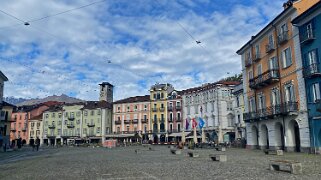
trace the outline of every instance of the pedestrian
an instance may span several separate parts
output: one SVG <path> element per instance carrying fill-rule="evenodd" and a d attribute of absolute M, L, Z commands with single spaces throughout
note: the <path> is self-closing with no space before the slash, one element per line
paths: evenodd
<path fill-rule="evenodd" d="M 35 142 L 36 148 L 37 152 L 39 149 L 40 144 L 40 140 L 38 136 L 36 139 L 36 144 Z"/>
<path fill-rule="evenodd" d="M 32 151 L 34 151 L 35 147 L 34 140 L 33 139 L 29 141 L 31 142 L 29 143 L 32 148 Z"/>

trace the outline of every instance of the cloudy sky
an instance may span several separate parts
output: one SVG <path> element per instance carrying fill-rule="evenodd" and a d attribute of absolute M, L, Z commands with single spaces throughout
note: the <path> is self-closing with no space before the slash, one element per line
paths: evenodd
<path fill-rule="evenodd" d="M 63 93 L 73 97 L 89 100 L 98 100 L 98 83 L 107 81 L 115 85 L 114 100 L 132 96 L 148 94 L 149 87 L 157 82 L 162 83 L 170 83 L 179 90 L 200 85 L 207 82 L 214 82 L 229 75 L 242 72 L 240 58 L 235 52 L 282 10 L 282 5 L 285 0 L 151 0 L 54 0 L 12 0 L 1 1 L 0 14 L 0 70 L 10 79 L 5 85 L 5 96 L 11 96 L 27 98 L 43 97 L 54 94 L 59 95 Z M 30 26 L 25 26 L 23 22 L 29 22 Z M 202 42 L 197 45 L 196 41 Z"/>

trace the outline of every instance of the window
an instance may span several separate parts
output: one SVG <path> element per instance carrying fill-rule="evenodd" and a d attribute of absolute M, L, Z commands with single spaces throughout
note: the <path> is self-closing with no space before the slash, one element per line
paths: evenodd
<path fill-rule="evenodd" d="M 255 57 L 256 59 L 260 57 L 260 48 L 259 44 L 256 44 L 255 47 Z"/>
<path fill-rule="evenodd" d="M 271 106 L 279 105 L 280 103 L 280 93 L 278 89 L 272 89 L 271 94 L 271 101 L 270 99 L 271 103 Z"/>
<path fill-rule="evenodd" d="M 313 49 L 315 50 L 312 50 L 305 54 L 305 64 L 309 70 L 312 72 L 310 73 L 314 73 L 318 72 L 318 65 L 317 67 L 318 62 L 317 49 Z"/>
<path fill-rule="evenodd" d="M 58 113 L 58 118 L 61 118 L 62 117 L 62 113 Z"/>
<path fill-rule="evenodd" d="M 257 76 L 262 75 L 262 65 L 260 63 L 257 67 L 257 75 L 259 75 Z"/>
<path fill-rule="evenodd" d="M 240 105 L 240 101 L 239 96 L 236 96 L 236 107 L 239 107 Z"/>
<path fill-rule="evenodd" d="M 173 115 L 174 114 L 170 113 L 170 118 L 169 118 L 171 122 L 173 119 Z"/>
<path fill-rule="evenodd" d="M 173 124 L 170 124 L 170 131 L 173 131 Z"/>
<path fill-rule="evenodd" d="M 130 110 L 130 106 L 127 106 L 127 112 L 131 111 Z"/>
<path fill-rule="evenodd" d="M 84 114 L 85 117 L 86 115 L 87 117 L 88 113 L 85 109 Z"/>
<path fill-rule="evenodd" d="M 118 112 L 120 112 L 120 106 L 117 107 Z"/>
<path fill-rule="evenodd" d="M 253 97 L 251 97 L 249 101 L 249 112 L 255 112 L 256 110 L 255 102 L 255 98 Z"/>
<path fill-rule="evenodd" d="M 63 134 L 61 134 L 61 129 L 58 129 L 58 134 L 59 136 Z"/>
<path fill-rule="evenodd" d="M 144 120 L 147 120 L 147 115 L 144 115 Z"/>
<path fill-rule="evenodd" d="M 52 118 L 55 118 L 55 113 L 52 113 Z"/>
<path fill-rule="evenodd" d="M 254 72 L 250 71 L 248 73 L 248 78 L 249 80 L 253 79 L 253 73 Z"/>
<path fill-rule="evenodd" d="M 147 109 L 147 105 L 145 103 L 144 108 L 145 112 Z"/>
<path fill-rule="evenodd" d="M 67 125 L 67 120 L 65 120 L 64 123 L 64 125 Z"/>
<path fill-rule="evenodd" d="M 130 128 L 128 125 L 126 128 L 128 133 L 130 129 Z"/>
<path fill-rule="evenodd" d="M 34 127 L 34 122 L 31 122 L 31 127 Z"/>
<path fill-rule="evenodd" d="M 46 114 L 45 117 L 46 119 L 49 118 L 49 114 Z M 21 118 L 21 117 L 20 116 L 20 118 Z"/>
<path fill-rule="evenodd" d="M 144 128 L 144 132 L 147 132 L 147 126 L 145 124 Z"/>
<path fill-rule="evenodd" d="M 181 124 L 177 124 L 178 133 L 179 132 L 181 131 Z"/>
<path fill-rule="evenodd" d="M 80 128 L 77 128 L 76 132 L 78 137 L 79 135 L 80 137 Z"/>
<path fill-rule="evenodd" d="M 80 124 L 80 120 L 78 118 L 77 123 L 78 124 Z"/>
<path fill-rule="evenodd" d="M 120 132 L 120 127 L 117 127 L 117 132 Z"/>
<path fill-rule="evenodd" d="M 261 93 L 258 97 L 259 104 L 258 102 L 259 106 L 259 107 L 257 108 L 261 110 L 265 108 L 265 96 L 262 94 Z"/>
<path fill-rule="evenodd" d="M 91 116 L 94 116 L 94 110 L 91 111 Z"/>
<path fill-rule="evenodd" d="M 181 114 L 179 113 L 177 113 L 177 120 L 181 120 Z"/>
<path fill-rule="evenodd" d="M 250 63 L 252 61 L 251 52 L 252 51 L 248 51 L 247 53 L 246 51 L 245 59 L 246 57 L 246 62 Z"/>
<path fill-rule="evenodd" d="M 68 117 L 68 112 L 66 112 L 65 115 L 65 117 Z"/>
<path fill-rule="evenodd" d="M 41 127 L 40 126 L 40 122 L 37 122 L 37 128 Z"/>
<path fill-rule="evenodd" d="M 59 125 L 61 125 L 61 121 L 59 119 L 58 124 Z"/>
<path fill-rule="evenodd" d="M 214 102 L 212 102 L 211 105 L 211 112 L 214 112 Z"/>
<path fill-rule="evenodd" d="M 97 133 L 100 133 L 100 127 L 97 127 Z"/>
<path fill-rule="evenodd" d="M 138 106 L 136 104 L 134 107 L 134 111 L 137 111 L 138 110 Z"/>
<path fill-rule="evenodd" d="M 287 48 L 281 52 L 281 57 L 283 68 L 287 68 L 287 67 L 291 66 L 292 62 L 291 49 L 289 46 L 288 48 Z"/>
<path fill-rule="evenodd" d="M 238 120 L 237 124 L 238 123 L 242 122 L 241 121 L 241 120 L 239 113 L 237 117 L 239 118 L 237 118 Z"/>
<path fill-rule="evenodd" d="M 273 34 L 270 34 L 268 37 L 268 44 L 272 49 L 274 46 L 274 39 Z"/>
<path fill-rule="evenodd" d="M 320 87 L 319 83 L 316 83 L 312 84 L 311 88 L 312 92 L 312 96 L 311 99 L 312 97 L 312 102 L 316 102 L 320 100 Z"/>
<path fill-rule="evenodd" d="M 161 93 L 161 99 L 165 98 L 164 97 L 164 93 Z"/>
<path fill-rule="evenodd" d="M 285 102 L 289 103 L 290 102 L 295 102 L 295 97 L 294 86 L 291 84 L 286 85 L 284 86 L 285 90 L 285 96 L 284 98 Z"/>
<path fill-rule="evenodd" d="M 101 114 L 101 110 L 99 110 L 101 109 L 97 110 L 97 115 L 100 115 Z"/>
<path fill-rule="evenodd" d="M 83 134 L 87 134 L 87 129 L 85 127 L 83 130 Z"/>
<path fill-rule="evenodd" d="M 78 117 L 82 114 L 81 113 L 79 110 L 76 114 L 77 118 Z"/>
<path fill-rule="evenodd" d="M 180 107 L 181 105 L 180 101 L 177 101 L 176 104 L 177 107 Z"/>

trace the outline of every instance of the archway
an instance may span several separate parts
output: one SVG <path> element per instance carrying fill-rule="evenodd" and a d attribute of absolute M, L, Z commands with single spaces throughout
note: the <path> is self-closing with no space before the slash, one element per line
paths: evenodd
<path fill-rule="evenodd" d="M 164 134 L 160 135 L 160 142 L 163 143 L 165 142 L 165 138 L 166 139 Z"/>
<path fill-rule="evenodd" d="M 294 151 L 296 152 L 300 152 L 301 150 L 300 134 L 299 130 L 299 126 L 297 122 L 298 121 L 293 120 L 289 122 L 289 128 L 288 126 L 289 131 L 288 135 L 289 141 L 289 145 L 294 147 Z"/>
<path fill-rule="evenodd" d="M 156 143 L 158 143 L 158 138 L 157 134 L 154 134 L 154 143 L 158 144 Z"/>
<path fill-rule="evenodd" d="M 258 149 L 259 148 L 258 145 L 258 137 L 259 139 L 258 134 L 258 130 L 256 126 L 252 126 L 252 142 L 253 148 Z"/>
<path fill-rule="evenodd" d="M 211 134 L 211 138 L 210 136 L 211 141 L 215 141 L 213 142 L 218 143 L 218 137 L 216 132 L 214 130 Z"/>
<path fill-rule="evenodd" d="M 269 138 L 268 129 L 266 125 L 264 123 L 261 127 L 261 133 L 260 138 L 261 148 L 264 149 L 269 149 Z"/>
<path fill-rule="evenodd" d="M 284 136 L 284 132 L 283 125 L 279 122 L 278 121 L 275 125 L 275 145 L 277 149 L 281 149 L 284 150 L 285 148 Z"/>

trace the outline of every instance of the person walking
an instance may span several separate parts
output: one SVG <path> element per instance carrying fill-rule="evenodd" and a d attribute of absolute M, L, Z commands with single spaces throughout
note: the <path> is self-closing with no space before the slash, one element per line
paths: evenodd
<path fill-rule="evenodd" d="M 38 136 L 36 139 L 36 144 L 35 142 L 36 146 L 36 149 L 38 152 L 40 144 L 40 140 Z"/>

